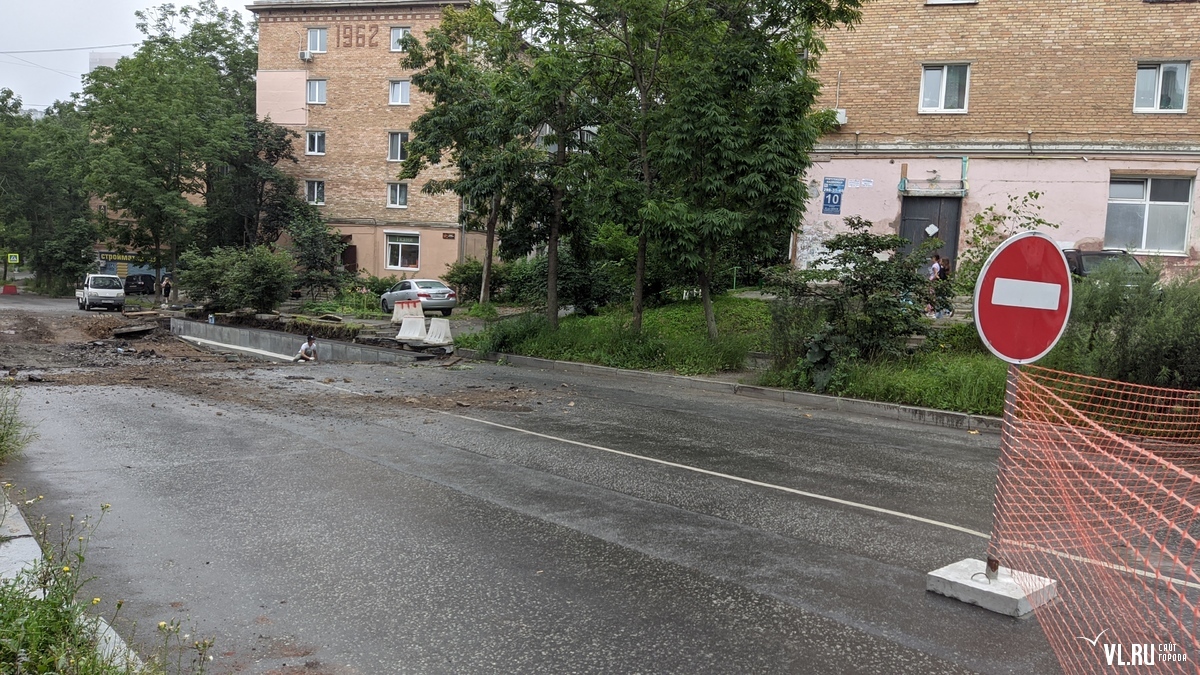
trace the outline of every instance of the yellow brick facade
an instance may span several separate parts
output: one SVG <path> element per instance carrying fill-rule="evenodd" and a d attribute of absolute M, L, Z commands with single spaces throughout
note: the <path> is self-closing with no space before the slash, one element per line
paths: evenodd
<path fill-rule="evenodd" d="M 862 24 L 851 31 L 837 30 L 824 36 L 829 50 L 820 60 L 819 77 L 823 84 L 822 106 L 846 109 L 848 122 L 827 140 L 834 145 L 867 147 L 892 143 L 946 145 L 996 143 L 1012 146 L 1115 146 L 1198 150 L 1200 146 L 1200 101 L 1192 85 L 1187 113 L 1134 113 L 1135 78 L 1138 62 L 1200 61 L 1200 6 L 1193 2 L 1145 2 L 1141 0 L 1081 0 L 1047 3 L 1028 0 L 986 0 L 962 4 L 926 4 L 920 0 L 878 0 L 866 4 Z M 967 114 L 918 114 L 922 65 L 929 63 L 970 63 Z"/>
<path fill-rule="evenodd" d="M 325 104 L 305 103 L 304 124 L 287 124 L 301 136 L 295 143 L 299 163 L 286 168 L 300 181 L 324 181 L 324 204 L 318 207 L 328 223 L 349 237 L 359 269 L 378 276 L 439 277 L 447 266 L 475 249 L 479 233 L 464 233 L 458 224 L 459 200 L 454 194 L 428 195 L 421 192 L 428 180 L 448 177 L 448 168 L 436 167 L 409 181 L 397 181 L 400 161 L 388 161 L 389 132 L 410 132 L 411 125 L 429 105 L 432 98 L 410 85 L 408 105 L 394 105 L 389 100 L 391 82 L 408 80 L 414 72 L 402 68 L 403 53 L 391 49 L 391 28 L 408 28 L 420 40 L 428 29 L 441 22 L 442 3 L 382 2 L 373 4 L 319 0 L 260 0 L 249 6 L 259 20 L 259 78 L 260 116 L 263 112 L 264 81 L 280 73 L 294 76 L 289 83 L 322 79 L 325 83 Z M 418 268 L 389 265 L 387 233 L 418 233 L 420 237 L 420 263 Z M 308 49 L 309 29 L 325 29 L 325 51 L 302 61 L 299 53 Z M 389 206 L 388 183 L 407 184 L 407 206 Z M 324 154 L 309 153 L 306 143 L 307 131 L 324 131 Z M 279 111 L 273 119 L 296 111 Z"/>
<path fill-rule="evenodd" d="M 1061 227 L 1047 230 L 1063 247 L 1124 248 L 1143 258 L 1159 257 L 1168 268 L 1200 266 L 1200 62 L 1200 4 L 1194 1 L 1070 0 L 1050 3 L 1021 0 L 928 3 L 923 0 L 875 0 L 865 4 L 862 23 L 851 30 L 832 30 L 823 35 L 827 48 L 815 73 L 823 86 L 818 106 L 844 110 L 844 123 L 820 140 L 807 181 L 811 194 L 802 234 L 794 241 L 795 263 L 803 267 L 827 235 L 841 229 L 847 216 L 858 215 L 873 221 L 878 231 L 897 232 L 914 241 L 922 240 L 930 223 L 944 244 L 941 254 L 953 260 L 961 251 L 972 217 L 991 206 L 1003 210 L 1010 198 L 1040 192 L 1041 217 Z M 1187 64 L 1186 103 L 1182 110 L 1146 112 L 1134 110 L 1139 65 Z M 923 69 L 934 65 L 969 64 L 965 111 L 921 112 Z M 1148 195 L 1169 184 L 1187 186 L 1169 196 L 1170 219 L 1149 198 L 1134 206 L 1119 203 L 1120 182 L 1141 181 Z M 844 185 L 835 209 L 828 208 L 830 185 Z M 1140 224 L 1126 219 L 1132 207 L 1146 215 Z"/>

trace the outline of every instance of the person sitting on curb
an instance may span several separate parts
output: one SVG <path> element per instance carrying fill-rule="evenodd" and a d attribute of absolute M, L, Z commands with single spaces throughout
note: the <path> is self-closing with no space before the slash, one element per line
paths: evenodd
<path fill-rule="evenodd" d="M 300 348 L 299 353 L 291 360 L 294 362 L 302 361 L 307 362 L 317 362 L 317 352 L 315 344 L 315 336 L 309 335 L 306 342 Z"/>

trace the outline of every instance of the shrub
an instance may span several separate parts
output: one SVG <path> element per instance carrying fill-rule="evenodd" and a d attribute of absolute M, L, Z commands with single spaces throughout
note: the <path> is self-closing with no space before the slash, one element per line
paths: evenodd
<path fill-rule="evenodd" d="M 965 246 L 957 261 L 957 268 L 952 276 L 955 292 L 965 295 L 973 294 L 978 276 L 983 265 L 994 250 L 1006 239 L 1019 232 L 1042 229 L 1057 229 L 1059 225 L 1045 220 L 1039 215 L 1042 207 L 1037 201 L 1042 196 L 1040 192 L 1032 191 L 1022 196 L 1010 196 L 1008 203 L 1002 212 L 992 205 L 971 217 L 971 224 L 965 232 Z"/>
<path fill-rule="evenodd" d="M 447 271 L 441 278 L 450 286 L 454 288 L 461 302 L 478 300 L 481 295 L 483 268 L 483 262 L 475 258 L 468 258 L 450 265 Z M 501 263 L 493 263 L 489 285 L 491 297 L 495 297 L 504 283 L 507 266 Z"/>
<path fill-rule="evenodd" d="M 356 284 L 365 288 L 376 297 L 384 293 L 401 280 L 397 275 L 390 275 L 386 277 L 380 277 L 372 275 L 357 278 Z"/>
<path fill-rule="evenodd" d="M 827 387 L 840 364 L 902 354 L 908 336 L 924 333 L 928 325 L 922 317 L 926 303 L 947 303 L 949 290 L 945 284 L 932 285 L 921 271 L 927 253 L 941 244 L 933 237 L 906 254 L 902 251 L 910 242 L 899 235 L 883 235 L 870 232 L 871 222 L 855 216 L 846 218 L 847 231 L 824 241 L 825 252 L 809 270 L 775 270 L 768 275 L 767 286 L 777 295 L 779 306 L 773 313 L 773 319 L 783 323 L 774 329 L 775 351 L 793 360 L 776 364 L 781 370 L 809 371 L 812 385 L 820 392 Z"/>
<path fill-rule="evenodd" d="M 1085 279 L 1076 279 L 1071 316 L 1062 340 L 1040 365 L 1110 379 L 1156 386 L 1200 389 L 1200 330 L 1200 285 L 1191 277 L 1182 277 L 1165 284 L 1160 282 L 1161 270 L 1153 265 L 1146 274 L 1131 272 L 1116 265 L 1105 265 Z"/>
<path fill-rule="evenodd" d="M 227 311 L 248 307 L 260 312 L 271 311 L 289 296 L 295 280 L 295 260 L 285 252 L 273 252 L 265 246 L 258 246 L 250 249 L 214 248 L 211 255 L 205 256 L 192 249 L 180 257 L 180 268 L 177 275 L 179 286 L 194 299 L 205 298 L 208 310 Z"/>
<path fill-rule="evenodd" d="M 600 308 L 612 302 L 627 300 L 630 294 L 628 286 L 621 283 L 622 275 L 619 262 L 603 261 L 593 265 L 583 265 L 564 250 L 560 255 L 558 270 L 558 289 L 560 306 L 572 305 L 577 313 L 593 314 Z M 505 264 L 500 275 L 502 287 L 496 297 L 499 301 L 521 304 L 533 307 L 546 306 L 548 261 L 545 255 L 534 258 L 522 258 Z"/>

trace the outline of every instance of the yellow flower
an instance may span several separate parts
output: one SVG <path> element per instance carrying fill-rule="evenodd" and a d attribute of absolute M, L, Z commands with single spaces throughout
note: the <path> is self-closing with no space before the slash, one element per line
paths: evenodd
<path fill-rule="evenodd" d="M 168 624 L 164 621 L 160 621 L 157 627 L 161 630 L 165 630 Z"/>
<path fill-rule="evenodd" d="M 95 596 L 92 600 L 92 604 L 95 605 L 99 604 L 101 602 L 101 598 Z"/>
<path fill-rule="evenodd" d="M 65 572 L 69 573 L 70 571 L 70 567 L 68 566 L 64 566 L 62 569 L 63 572 Z"/>

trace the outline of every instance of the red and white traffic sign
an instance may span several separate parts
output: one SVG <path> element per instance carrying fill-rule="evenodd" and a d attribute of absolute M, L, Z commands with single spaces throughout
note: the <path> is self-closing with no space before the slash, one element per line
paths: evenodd
<path fill-rule="evenodd" d="M 1050 351 L 1064 332 L 1072 304 L 1072 282 L 1066 258 L 1055 241 L 1043 233 L 1030 231 L 1015 235 L 1006 240 L 993 252 L 984 265 L 977 280 L 974 299 L 974 319 L 981 339 L 991 352 L 1008 363 L 1023 364 L 1034 362 Z"/>

